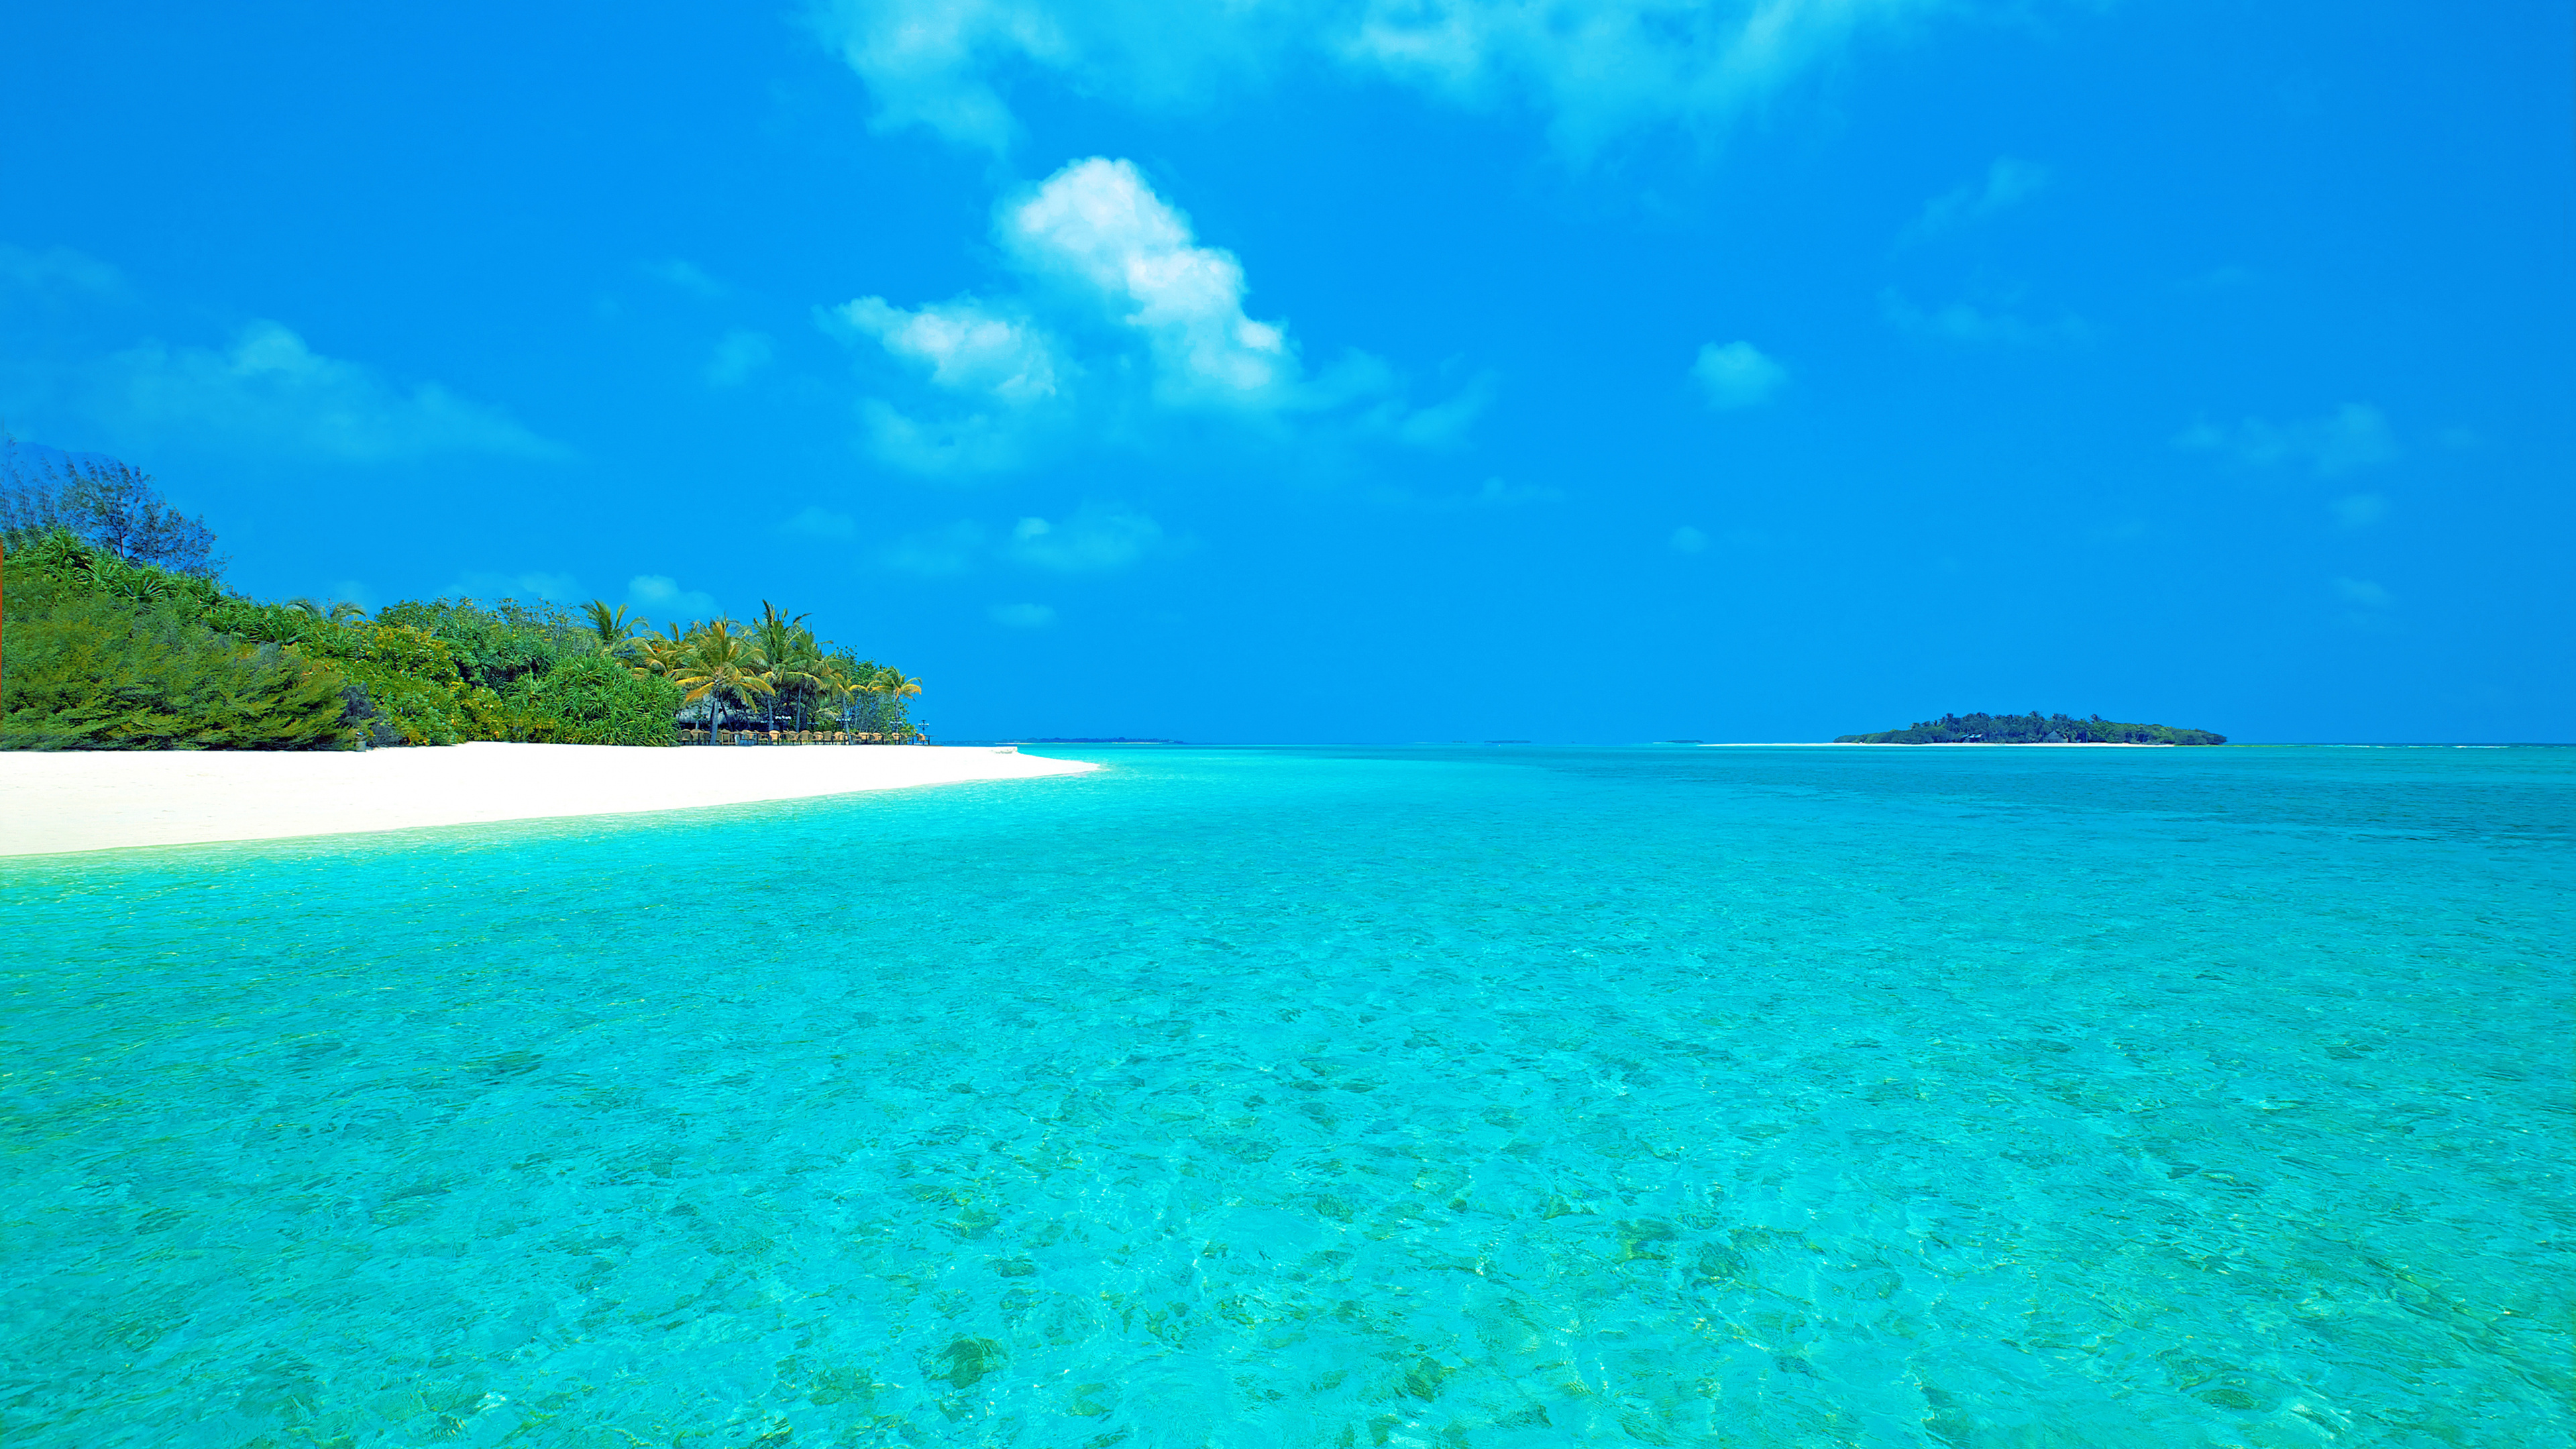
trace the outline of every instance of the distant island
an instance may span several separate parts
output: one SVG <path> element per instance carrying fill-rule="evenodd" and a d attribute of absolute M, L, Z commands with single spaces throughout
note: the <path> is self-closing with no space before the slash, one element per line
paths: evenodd
<path fill-rule="evenodd" d="M 1984 743 L 1989 744 L 2032 744 L 2077 743 L 2158 745 L 2223 745 L 2227 737 L 2210 731 L 2107 721 L 2096 715 L 2078 719 L 2062 713 L 2044 716 L 2035 711 L 2026 715 L 1952 714 L 1903 729 L 1836 737 L 1834 743 L 1904 744 Z"/>

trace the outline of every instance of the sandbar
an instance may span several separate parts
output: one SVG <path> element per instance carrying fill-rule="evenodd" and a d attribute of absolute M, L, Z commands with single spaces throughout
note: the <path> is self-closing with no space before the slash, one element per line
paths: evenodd
<path fill-rule="evenodd" d="M 0 752 L 0 857 L 148 846 L 257 840 L 559 817 L 624 814 L 806 798 L 927 785 L 1070 775 L 1099 768 L 1088 763 L 1021 754 L 1011 747 L 910 746 L 694 747 L 651 748 L 483 742 L 444 747 L 312 752 L 196 751 Z"/>

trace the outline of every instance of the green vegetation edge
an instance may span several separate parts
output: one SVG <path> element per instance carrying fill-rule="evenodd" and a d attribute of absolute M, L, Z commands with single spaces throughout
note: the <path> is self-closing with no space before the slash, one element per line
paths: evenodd
<path fill-rule="evenodd" d="M 2030 744 L 2053 743 L 2083 743 L 2197 746 L 2226 744 L 2226 736 L 2205 730 L 2107 721 L 2096 715 L 2076 719 L 2063 713 L 2044 716 L 2034 710 L 2027 715 L 1953 714 L 1898 730 L 1838 736 L 1833 743 L 1900 744 L 1991 743 Z"/>
<path fill-rule="evenodd" d="M 644 634 L 625 610 L 594 602 L 581 622 L 557 606 L 447 599 L 394 603 L 370 618 L 351 604 L 259 603 L 203 573 L 156 567 L 56 528 L 31 540 L 21 534 L 0 563 L 0 749 L 354 749 L 483 741 L 675 746 L 684 712 L 716 726 L 815 731 L 895 743 L 921 738 L 906 710 L 920 683 L 816 639 L 799 617 L 769 608 L 749 627 L 721 618 Z"/>

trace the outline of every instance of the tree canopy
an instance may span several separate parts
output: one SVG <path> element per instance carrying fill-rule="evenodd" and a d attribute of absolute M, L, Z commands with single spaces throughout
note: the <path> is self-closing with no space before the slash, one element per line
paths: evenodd
<path fill-rule="evenodd" d="M 375 613 L 309 599 L 263 604 L 202 573 L 139 560 L 64 527 L 7 541 L 4 619 L 0 619 L 0 748 L 359 748 L 484 740 L 673 746 L 686 717 L 698 739 L 747 725 L 882 743 L 921 739 L 906 707 L 920 683 L 817 637 L 802 619 L 767 606 L 753 627 L 722 618 L 639 634 L 627 612 L 596 601 L 577 619 L 554 604 L 446 599 L 397 602 Z"/>
<path fill-rule="evenodd" d="M 1909 728 L 1875 733 L 1838 736 L 1834 743 L 1905 744 L 1980 743 L 2110 743 L 2180 745 L 2222 745 L 2227 737 L 2204 730 L 2105 721 L 2097 714 L 2078 719 L 2061 713 L 2046 716 L 2035 710 L 2025 715 L 1947 714 L 1934 721 L 1919 722 Z"/>
<path fill-rule="evenodd" d="M 166 503 L 150 476 L 120 461 L 33 450 L 0 433 L 0 547 L 15 552 L 58 530 L 123 562 L 150 565 L 176 573 L 209 578 L 221 573 L 224 560 L 212 554 L 216 536 L 201 517 L 188 518 Z"/>

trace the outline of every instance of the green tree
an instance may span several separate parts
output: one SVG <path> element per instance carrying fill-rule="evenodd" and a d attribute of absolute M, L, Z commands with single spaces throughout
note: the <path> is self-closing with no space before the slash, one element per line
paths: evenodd
<path fill-rule="evenodd" d="M 886 702 L 886 733 L 897 738 L 909 738 L 914 733 L 908 721 L 905 699 L 921 695 L 923 686 L 919 678 L 907 677 L 897 668 L 883 667 L 878 672 L 871 691 Z"/>
<path fill-rule="evenodd" d="M 770 687 L 767 693 L 766 726 L 773 732 L 776 727 L 776 705 L 782 694 L 796 701 L 814 685 L 814 669 L 822 660 L 813 633 L 801 625 L 805 615 L 786 616 L 764 599 L 761 618 L 751 628 L 751 638 L 762 656 L 761 676 Z"/>
<path fill-rule="evenodd" d="M 632 650 L 641 621 L 624 606 L 612 607 L 603 600 L 594 599 L 583 607 L 590 632 L 595 635 L 601 652 L 613 656 L 623 656 Z"/>
<path fill-rule="evenodd" d="M 311 659 L 292 646 L 244 643 L 188 619 L 184 607 L 167 601 L 143 604 L 12 570 L 7 587 L 9 610 L 0 627 L 9 668 L 0 684 L 0 747 L 15 749 L 337 749 L 363 742 L 351 717 L 363 700 L 331 661 Z"/>
<path fill-rule="evenodd" d="M 721 729 L 723 705 L 730 700 L 748 707 L 752 695 L 769 696 L 775 689 L 763 673 L 769 665 L 754 639 L 737 631 L 732 620 L 719 618 L 704 625 L 691 637 L 689 653 L 670 681 L 682 691 L 682 705 L 708 701 L 710 744 Z"/>
<path fill-rule="evenodd" d="M 60 529 L 121 562 L 159 567 L 175 573 L 210 578 L 220 574 L 225 561 L 212 553 L 215 536 L 201 518 L 188 518 L 166 503 L 150 476 L 114 459 L 80 459 L 58 453 L 43 461 L 0 432 L 0 547 L 13 553 Z"/>

